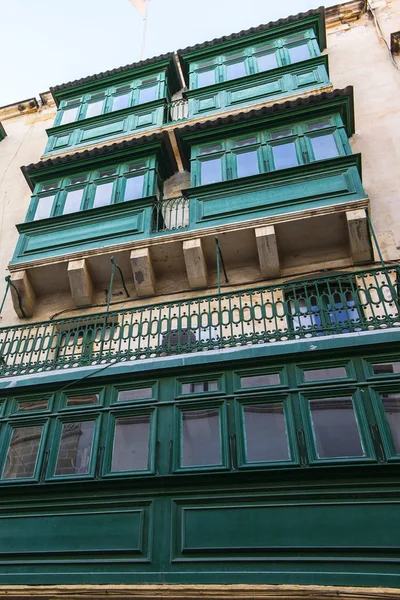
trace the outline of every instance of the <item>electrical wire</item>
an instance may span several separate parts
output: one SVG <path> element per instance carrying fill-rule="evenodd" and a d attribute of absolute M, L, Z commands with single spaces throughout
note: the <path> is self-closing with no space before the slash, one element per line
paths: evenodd
<path fill-rule="evenodd" d="M 400 67 L 399 66 L 396 62 L 393 56 L 391 49 L 384 36 L 378 20 L 374 11 L 369 1 L 370 0 L 366 0 L 366 7 L 368 11 L 372 14 L 374 21 L 375 27 L 379 37 L 384 43 L 388 51 L 390 58 L 391 61 L 394 67 L 399 71 L 400 71 Z"/>

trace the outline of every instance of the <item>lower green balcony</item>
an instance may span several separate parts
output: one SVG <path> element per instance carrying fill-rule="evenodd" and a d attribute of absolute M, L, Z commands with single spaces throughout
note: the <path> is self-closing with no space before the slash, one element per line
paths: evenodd
<path fill-rule="evenodd" d="M 188 353 L 260 344 L 276 343 L 299 339 L 400 327 L 400 266 L 328 275 L 312 279 L 304 279 L 253 289 L 244 289 L 205 296 L 129 308 L 122 310 L 4 328 L 0 329 L 1 376 L 6 376 L 124 361 L 132 361 Z"/>

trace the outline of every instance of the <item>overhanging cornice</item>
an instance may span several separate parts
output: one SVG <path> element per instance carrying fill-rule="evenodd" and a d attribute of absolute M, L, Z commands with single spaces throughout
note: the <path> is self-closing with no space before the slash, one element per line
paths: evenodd
<path fill-rule="evenodd" d="M 307 28 L 313 28 L 319 43 L 321 51 L 326 48 L 325 13 L 324 6 L 319 8 L 285 18 L 225 36 L 191 46 L 185 48 L 177 51 L 178 56 L 186 82 L 188 84 L 188 63 L 197 60 L 203 60 L 210 56 L 227 50 L 232 51 L 270 38 L 277 37 L 284 31 L 285 36 Z"/>
<path fill-rule="evenodd" d="M 144 156 L 154 152 L 158 154 L 160 170 L 164 176 L 171 176 L 178 169 L 169 137 L 167 133 L 159 133 L 92 149 L 49 159 L 21 167 L 22 172 L 32 191 L 36 183 L 54 176 L 61 177 L 65 174 L 92 168 L 96 168 L 100 165 L 116 163 L 135 157 Z"/>
<path fill-rule="evenodd" d="M 304 118 L 308 119 L 321 116 L 333 111 L 339 112 L 343 120 L 347 135 L 350 137 L 355 132 L 353 87 L 349 86 L 344 89 L 298 98 L 294 100 L 278 103 L 258 109 L 231 115 L 213 120 L 205 121 L 175 129 L 175 134 L 183 161 L 187 169 L 189 168 L 190 146 L 207 140 L 220 138 L 224 136 L 235 135 L 264 128 L 296 119 Z"/>

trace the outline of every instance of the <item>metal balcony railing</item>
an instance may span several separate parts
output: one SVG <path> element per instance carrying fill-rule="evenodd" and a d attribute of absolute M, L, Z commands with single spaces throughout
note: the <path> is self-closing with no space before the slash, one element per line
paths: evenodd
<path fill-rule="evenodd" d="M 152 233 L 164 231 L 170 231 L 187 228 L 189 227 L 189 199 L 182 196 L 174 198 L 160 200 L 153 203 L 152 220 Z"/>
<path fill-rule="evenodd" d="M 0 351 L 1 355 L 0 376 L 22 374 L 123 361 L 131 361 L 177 354 L 283 341 L 396 327 L 400 327 L 399 298 L 400 267 L 395 266 L 344 274 L 328 275 L 318 279 L 298 281 L 271 286 L 184 299 L 110 312 L 38 323 L 32 323 L 0 329 Z"/>

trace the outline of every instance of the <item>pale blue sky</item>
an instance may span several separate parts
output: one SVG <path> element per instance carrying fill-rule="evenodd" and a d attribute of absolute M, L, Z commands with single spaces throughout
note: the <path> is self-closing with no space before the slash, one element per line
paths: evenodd
<path fill-rule="evenodd" d="M 0 41 L 0 106 L 26 99 L 48 90 L 52 86 L 136 61 L 139 57 L 143 19 L 128 0 L 0 0 L 2 19 Z M 322 4 L 326 6 L 337 4 L 337 0 L 224 0 L 150 0 L 148 30 L 145 58 L 204 41 L 314 8 Z"/>

